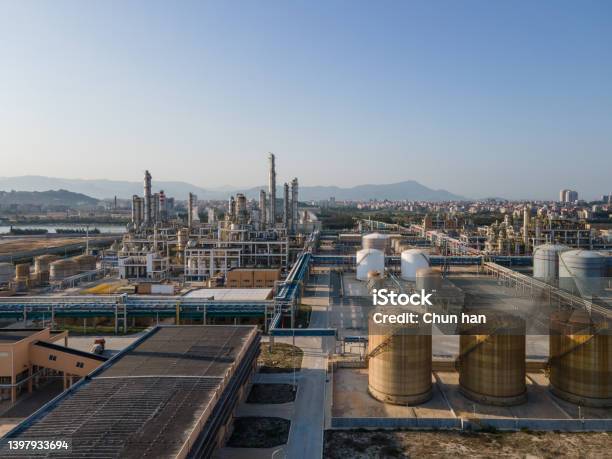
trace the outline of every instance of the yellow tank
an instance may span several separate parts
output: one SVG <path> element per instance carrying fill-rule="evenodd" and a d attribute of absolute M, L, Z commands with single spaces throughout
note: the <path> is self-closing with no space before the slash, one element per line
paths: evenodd
<path fill-rule="evenodd" d="M 72 259 L 77 263 L 77 271 L 80 272 L 95 271 L 96 267 L 97 258 L 92 255 L 83 254 L 83 255 L 76 256 Z"/>
<path fill-rule="evenodd" d="M 526 355 L 525 324 L 523 319 L 494 311 L 469 311 L 473 314 L 477 312 L 486 314 L 488 324 L 462 326 L 460 341 L 460 355 L 457 361 L 457 368 L 459 372 L 460 391 L 469 399 L 483 403 L 503 406 L 520 404 L 526 402 L 526 368 L 525 359 Z"/>
<path fill-rule="evenodd" d="M 432 394 L 432 349 L 431 326 L 389 325 L 376 324 L 370 316 L 369 327 L 368 366 L 368 391 L 375 399 L 387 403 L 402 405 L 414 405 L 422 403 L 430 399 Z M 385 308 L 377 311 L 387 314 L 399 312 L 398 308 Z M 407 312 L 404 307 L 401 312 Z"/>
<path fill-rule="evenodd" d="M 424 268 L 420 268 L 416 270 L 416 290 L 418 291 L 422 289 L 426 290 L 428 292 L 435 291 L 439 292 L 442 287 L 442 276 L 440 271 L 433 268 L 428 267 Z"/>
<path fill-rule="evenodd" d="M 23 264 L 18 264 L 16 265 L 15 278 L 19 280 L 23 279 L 27 279 L 29 278 L 30 270 L 30 264 L 28 263 L 21 263 Z"/>
<path fill-rule="evenodd" d="M 554 314 L 551 318 L 550 345 L 550 356 L 549 363 L 551 390 L 557 396 L 565 400 L 585 406 L 604 407 L 612 407 L 612 337 L 607 322 L 594 323 L 589 315 L 583 310 L 572 312 L 561 312 Z"/>
<path fill-rule="evenodd" d="M 35 273 L 39 274 L 42 273 L 49 273 L 49 267 L 50 263 L 59 259 L 58 255 L 46 254 L 44 255 L 38 256 L 34 259 Z"/>

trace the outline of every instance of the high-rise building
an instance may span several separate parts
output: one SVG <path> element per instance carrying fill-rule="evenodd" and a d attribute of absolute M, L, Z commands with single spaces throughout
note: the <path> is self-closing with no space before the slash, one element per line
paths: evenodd
<path fill-rule="evenodd" d="M 560 191 L 560 202 L 565 203 L 572 203 L 578 200 L 578 192 L 573 190 L 565 189 Z"/>

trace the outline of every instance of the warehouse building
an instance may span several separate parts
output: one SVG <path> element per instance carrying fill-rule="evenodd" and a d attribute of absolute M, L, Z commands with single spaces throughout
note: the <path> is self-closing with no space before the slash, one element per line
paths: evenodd
<path fill-rule="evenodd" d="M 237 403 L 244 397 L 251 376 L 255 369 L 260 337 L 256 328 L 251 326 L 160 326 L 155 328 L 9 432 L 3 439 L 31 440 L 36 439 L 71 439 L 70 456 L 103 458 L 130 457 L 182 458 L 187 457 L 209 457 L 217 446 L 223 443 L 230 431 L 232 413 Z M 0 450 L 1 457 L 11 456 L 11 451 Z"/>

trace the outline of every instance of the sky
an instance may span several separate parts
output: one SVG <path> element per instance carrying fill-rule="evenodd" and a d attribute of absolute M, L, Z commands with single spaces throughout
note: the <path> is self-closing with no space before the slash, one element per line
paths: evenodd
<path fill-rule="evenodd" d="M 509 198 L 554 199 L 561 188 L 575 189 L 587 199 L 612 192 L 612 2 L 608 1 L 376 1 L 337 0 L 305 1 L 56 1 L 0 0 L 0 176 L 41 175 L 68 178 L 139 180 L 148 168 L 157 180 L 183 180 L 202 187 L 259 186 L 267 182 L 267 151 L 276 153 L 279 182 L 298 175 L 301 184 L 350 186 L 411 180 L 469 197 L 499 196 Z"/>

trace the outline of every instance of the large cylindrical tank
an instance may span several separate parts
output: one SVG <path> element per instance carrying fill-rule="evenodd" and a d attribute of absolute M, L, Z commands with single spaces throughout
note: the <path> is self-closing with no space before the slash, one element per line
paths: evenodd
<path fill-rule="evenodd" d="M 58 281 L 74 275 L 78 273 L 78 264 L 72 259 L 63 259 L 50 263 L 50 281 Z"/>
<path fill-rule="evenodd" d="M 570 250 L 568 246 L 557 244 L 544 244 L 534 248 L 533 259 L 533 277 L 548 283 L 555 284 L 559 277 L 559 254 L 566 251 Z"/>
<path fill-rule="evenodd" d="M 387 235 L 379 233 L 373 233 L 362 236 L 362 249 L 375 249 L 380 251 L 385 252 L 388 247 L 389 243 L 389 238 Z"/>
<path fill-rule="evenodd" d="M 416 274 L 418 269 L 429 267 L 429 258 L 422 250 L 414 249 L 410 249 L 402 252 L 401 255 L 401 278 L 405 280 L 416 281 Z"/>
<path fill-rule="evenodd" d="M 425 268 L 421 268 L 417 269 L 416 274 L 416 291 L 423 289 L 428 292 L 435 291 L 439 291 L 442 287 L 442 276 L 440 271 L 429 267 Z"/>
<path fill-rule="evenodd" d="M 504 406 L 520 404 L 526 401 L 526 365 L 525 360 L 526 354 L 525 321 L 520 318 L 492 311 L 482 312 L 487 315 L 487 324 L 462 326 L 460 341 L 460 354 L 456 364 L 460 374 L 459 380 L 461 393 L 472 400 L 487 404 Z M 476 314 L 479 310 L 474 310 L 467 313 Z"/>
<path fill-rule="evenodd" d="M 384 274 L 379 271 L 375 271 L 373 270 L 368 272 L 368 287 L 370 291 L 371 291 L 375 289 L 377 290 L 383 287 L 384 283 L 384 279 L 383 275 Z"/>
<path fill-rule="evenodd" d="M 588 298 L 593 295 L 599 295 L 603 284 L 602 280 L 607 274 L 607 260 L 603 253 L 589 250 L 572 250 L 563 252 L 559 256 L 559 287 L 574 293 L 583 297 Z"/>
<path fill-rule="evenodd" d="M 373 249 L 362 249 L 356 253 L 356 276 L 358 280 L 368 281 L 368 271 L 375 271 L 384 272 L 384 254 L 381 250 Z"/>
<path fill-rule="evenodd" d="M 549 363 L 551 390 L 555 395 L 568 401 L 586 406 L 605 407 L 612 407 L 612 337 L 606 327 L 598 331 L 598 324 L 593 323 L 589 315 L 583 310 L 557 312 L 551 318 L 551 327 L 549 339 L 550 349 L 550 356 Z"/>
<path fill-rule="evenodd" d="M 20 263 L 22 264 L 17 264 L 15 268 L 15 278 L 19 280 L 23 279 L 27 279 L 29 278 L 30 270 L 30 264 L 28 263 Z"/>
<path fill-rule="evenodd" d="M 49 266 L 52 262 L 57 260 L 59 257 L 56 255 L 48 254 L 44 254 L 46 255 L 37 256 L 34 260 L 35 273 L 40 274 L 49 272 Z"/>
<path fill-rule="evenodd" d="M 375 398 L 383 402 L 401 405 L 414 405 L 422 403 L 430 399 L 432 394 L 432 346 L 431 327 L 424 324 L 418 325 L 386 325 L 374 323 L 371 315 L 369 323 L 368 362 L 368 391 Z M 379 312 L 390 313 L 406 312 L 396 308 L 384 308 Z"/>
<path fill-rule="evenodd" d="M 14 265 L 10 263 L 9 263 L 4 262 L 0 263 L 0 284 L 6 284 L 8 283 L 14 278 L 15 274 L 15 269 Z"/>
<path fill-rule="evenodd" d="M 77 270 L 79 273 L 82 272 L 92 271 L 96 269 L 96 264 L 97 258 L 92 255 L 83 254 L 75 257 L 73 259 L 77 264 Z"/>

